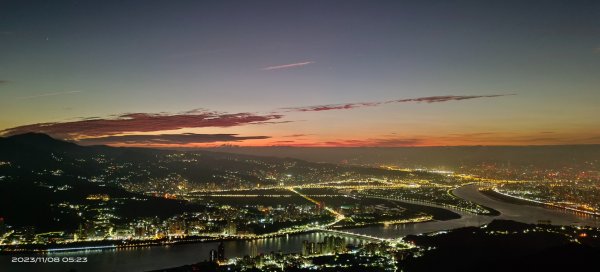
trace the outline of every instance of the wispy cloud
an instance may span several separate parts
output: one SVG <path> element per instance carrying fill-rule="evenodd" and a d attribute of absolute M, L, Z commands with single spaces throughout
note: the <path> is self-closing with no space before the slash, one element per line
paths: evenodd
<path fill-rule="evenodd" d="M 267 136 L 251 136 L 254 138 L 245 138 L 232 134 L 219 134 L 209 135 L 187 134 L 181 138 L 168 134 L 160 134 L 152 136 L 118 136 L 122 134 L 135 134 L 192 128 L 218 127 L 222 128 L 249 125 L 259 125 L 285 123 L 298 121 L 282 120 L 286 114 L 274 112 L 265 114 L 251 113 L 229 113 L 210 111 L 202 109 L 196 109 L 190 111 L 175 113 L 132 113 L 122 114 L 105 117 L 79 118 L 71 121 L 38 123 L 9 128 L 0 131 L 0 135 L 7 136 L 31 132 L 45 133 L 57 138 L 85 141 L 89 143 L 93 141 L 105 143 L 133 141 L 154 144 L 165 142 L 180 143 L 193 140 L 200 142 L 221 141 L 233 141 L 251 139 L 266 139 Z M 511 94 L 497 94 L 493 95 L 477 95 L 459 96 L 455 95 L 422 97 L 375 102 L 366 102 L 283 108 L 287 112 L 312 112 L 334 110 L 343 110 L 366 107 L 373 107 L 386 104 L 415 102 L 420 103 L 434 103 L 506 96 Z M 420 139 L 408 139 L 386 138 L 382 139 L 348 140 L 326 143 L 328 145 L 351 146 L 394 146 L 421 145 Z M 66 92 L 38 95 L 34 97 L 74 93 L 76 92 Z M 306 136 L 305 134 L 296 134 L 283 137 L 296 138 Z"/>
<path fill-rule="evenodd" d="M 341 139 L 326 141 L 313 141 L 309 140 L 305 141 L 289 140 L 279 140 L 271 142 L 276 146 L 286 146 L 309 147 L 397 147 L 420 146 L 428 144 L 428 139 L 424 138 L 411 137 L 407 138 L 397 137 L 382 137 L 380 138 L 350 139 Z"/>
<path fill-rule="evenodd" d="M 328 141 L 321 143 L 325 146 L 348 147 L 367 147 L 371 146 L 384 147 L 396 147 L 417 146 L 421 145 L 425 143 L 425 139 L 411 138 L 369 138 L 371 139 L 357 140 L 350 140 Z"/>
<path fill-rule="evenodd" d="M 78 140 L 79 143 L 87 145 L 183 145 L 222 142 L 237 142 L 246 140 L 265 139 L 271 138 L 268 136 L 238 136 L 238 134 L 206 134 L 184 133 L 182 134 L 167 134 L 145 135 L 130 135 L 108 136 L 88 138 Z"/>
<path fill-rule="evenodd" d="M 339 104 L 333 104 L 310 106 L 281 108 L 289 112 L 313 112 L 317 111 L 340 110 L 344 110 L 367 107 L 373 107 L 386 104 L 414 102 L 421 103 L 438 103 L 442 102 L 466 100 L 472 99 L 501 97 L 503 96 L 516 95 L 514 94 L 496 94 L 492 95 L 457 95 L 435 96 L 393 100 L 374 102 L 363 102 Z"/>
<path fill-rule="evenodd" d="M 66 91 L 64 92 L 60 92 L 46 93 L 28 96 L 26 96 L 16 97 L 17 100 L 23 100 L 39 98 L 46 97 L 63 95 L 77 94 L 82 92 L 80 91 Z"/>
<path fill-rule="evenodd" d="M 292 138 L 303 137 L 311 135 L 312 134 L 293 134 L 289 135 L 285 135 L 280 137 L 288 137 Z"/>
<path fill-rule="evenodd" d="M 275 146 L 319 147 L 401 147 L 424 146 L 463 146 L 486 145 L 502 145 L 506 146 L 525 145 L 589 144 L 598 144 L 600 139 L 597 133 L 586 134 L 576 133 L 560 133 L 544 131 L 519 132 L 503 131 L 486 131 L 481 132 L 471 132 L 442 134 L 400 135 L 383 135 L 374 137 L 337 139 L 323 141 L 318 138 L 308 139 L 282 139 L 270 142 Z"/>
<path fill-rule="evenodd" d="M 260 69 L 266 71 L 272 70 L 285 69 L 299 67 L 315 63 L 314 61 L 307 61 L 305 62 L 301 62 L 288 64 L 272 66 L 267 67 Z"/>
<path fill-rule="evenodd" d="M 195 112 L 193 113 L 167 114 L 137 113 L 123 114 L 111 118 L 83 119 L 66 122 L 40 123 L 15 127 L 0 131 L 0 135 L 12 135 L 33 132 L 45 133 L 58 138 L 69 139 L 73 139 L 89 137 L 107 136 L 126 133 L 143 132 L 149 132 L 169 130 L 175 130 L 185 128 L 222 127 L 231 127 L 252 124 L 261 124 L 267 122 L 272 122 L 283 117 L 282 115 L 273 114 L 267 115 L 261 115 L 250 113 L 231 113 L 209 112 Z"/>
<path fill-rule="evenodd" d="M 297 107 L 281 108 L 284 110 L 290 111 L 307 112 L 317 111 L 340 110 L 344 110 L 365 107 L 371 107 L 380 105 L 385 102 L 360 102 L 358 103 L 333 104 L 311 106 Z"/>

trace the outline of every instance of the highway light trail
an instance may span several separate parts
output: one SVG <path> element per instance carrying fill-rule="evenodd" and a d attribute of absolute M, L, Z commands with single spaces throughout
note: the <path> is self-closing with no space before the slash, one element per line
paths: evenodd
<path fill-rule="evenodd" d="M 332 222 L 326 225 L 327 226 L 332 226 L 345 219 L 345 217 L 343 214 L 339 213 L 332 209 L 328 207 L 324 206 L 323 208 L 335 216 L 336 219 Z M 288 190 L 295 193 L 313 203 L 317 205 L 322 205 L 320 202 L 310 197 L 299 192 L 292 187 L 287 187 Z"/>

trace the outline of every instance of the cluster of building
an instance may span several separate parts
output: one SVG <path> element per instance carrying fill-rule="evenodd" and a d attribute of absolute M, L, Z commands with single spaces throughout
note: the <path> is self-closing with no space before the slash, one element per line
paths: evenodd
<path fill-rule="evenodd" d="M 15 227 L 7 225 L 4 218 L 0 218 L 0 245 L 53 244 L 62 244 L 76 242 L 112 240 L 149 240 L 174 239 L 192 237 L 227 237 L 250 236 L 260 234 L 276 232 L 282 229 L 305 224 L 309 222 L 317 222 L 319 218 L 330 218 L 322 214 L 322 209 L 313 204 L 299 205 L 279 205 L 275 207 L 260 205 L 254 205 L 241 207 L 218 204 L 209 204 L 203 211 L 193 212 L 187 212 L 166 218 L 150 217 L 125 218 L 118 212 L 120 199 L 103 194 L 95 194 L 87 197 L 89 203 L 83 204 L 63 202 L 51 206 L 59 216 L 54 219 L 57 221 L 75 218 L 77 223 L 68 230 L 60 230 L 48 232 L 40 231 L 33 226 Z"/>
<path fill-rule="evenodd" d="M 324 237 L 323 241 L 319 242 L 309 242 L 308 240 L 304 240 L 302 246 L 302 255 L 305 256 L 316 255 L 329 254 L 342 253 L 347 251 L 346 244 L 343 238 L 337 236 L 333 236 L 329 235 Z"/>
<path fill-rule="evenodd" d="M 207 262 L 216 264 L 218 268 L 213 271 L 257 271 L 251 269 L 260 269 L 260 271 L 288 271 L 296 268 L 320 271 L 323 268 L 336 268 L 341 269 L 353 267 L 369 268 L 369 271 L 396 271 L 396 265 L 400 250 L 382 242 L 361 243 L 357 245 L 346 243 L 345 239 L 339 236 L 327 235 L 320 241 L 310 241 L 306 240 L 302 242 L 302 252 L 288 253 L 277 252 L 259 253 L 254 242 L 250 242 L 251 251 L 249 255 L 242 257 L 225 258 L 225 247 L 222 242 L 218 244 L 217 248 L 210 251 Z M 191 270 L 205 267 L 206 262 L 192 265 Z"/>
<path fill-rule="evenodd" d="M 597 182 L 583 181 L 548 181 L 546 182 L 507 182 L 496 186 L 496 190 L 501 193 L 519 198 L 552 205 L 558 207 L 562 207 L 572 211 L 595 216 L 600 216 L 600 189 Z"/>

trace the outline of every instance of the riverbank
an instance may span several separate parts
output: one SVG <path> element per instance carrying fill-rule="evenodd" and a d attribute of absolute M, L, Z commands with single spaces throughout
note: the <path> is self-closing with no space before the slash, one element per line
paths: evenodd
<path fill-rule="evenodd" d="M 33 253 L 29 256 L 48 256 L 73 257 L 86 256 L 89 263 L 81 264 L 55 263 L 49 264 L 34 264 L 12 263 L 11 256 L 0 255 L 0 271 L 30 271 L 63 272 L 72 269 L 89 272 L 120 271 L 147 271 L 179 266 L 194 263 L 208 259 L 211 250 L 215 250 L 220 242 L 205 240 L 204 242 L 184 244 L 130 248 L 102 249 L 97 250 Z M 574 215 L 545 208 L 525 205 L 517 205 L 500 201 L 481 193 L 476 185 L 471 186 L 464 186 L 454 191 L 457 196 L 473 202 L 493 208 L 502 213 L 498 217 L 474 215 L 463 213 L 461 218 L 443 221 L 436 220 L 420 223 L 413 223 L 344 229 L 349 232 L 382 238 L 389 238 L 394 239 L 407 236 L 454 229 L 472 226 L 477 227 L 489 223 L 495 218 L 524 222 L 538 223 L 538 219 L 550 219 L 554 225 L 571 225 L 575 223 L 594 226 L 595 221 L 578 217 Z M 227 258 L 240 257 L 251 254 L 254 247 L 255 252 L 301 252 L 303 240 L 315 242 L 323 241 L 324 237 L 332 234 L 315 231 L 311 233 L 300 233 L 253 240 L 229 240 L 223 242 Z M 360 243 L 361 239 L 343 236 L 347 243 Z"/>
<path fill-rule="evenodd" d="M 182 244 L 222 241 L 241 240 L 231 237 L 216 238 L 205 236 L 194 236 L 191 237 L 167 239 L 141 240 L 108 240 L 94 241 L 78 242 L 62 244 L 51 244 L 43 245 L 39 244 L 19 245 L 5 245 L 0 248 L 0 254 L 7 255 L 35 253 L 48 253 L 55 252 L 100 250 L 107 249 L 119 249 L 156 246 L 168 246 Z"/>
<path fill-rule="evenodd" d="M 258 235 L 218 236 L 190 236 L 181 238 L 136 240 L 106 240 L 96 241 L 76 242 L 61 244 L 53 244 L 43 245 L 39 244 L 19 245 L 6 245 L 0 246 L 0 254 L 6 255 L 36 253 L 45 254 L 51 252 L 63 252 L 68 251 L 75 252 L 79 251 L 98 250 L 123 249 L 128 248 L 162 246 L 172 246 L 184 244 L 210 242 L 231 241 L 247 241 L 291 235 L 319 232 L 319 228 L 312 228 L 302 229 L 283 232 L 277 232 Z M 330 227 L 334 230 L 342 230 L 378 227 L 401 224 L 418 224 L 431 221 L 447 221 L 461 218 L 461 215 L 445 208 L 425 204 L 409 203 L 403 201 L 387 199 L 393 201 L 401 202 L 404 207 L 415 212 L 428 214 L 430 216 L 424 216 L 380 222 L 379 221 L 352 225 L 336 226 Z"/>
<path fill-rule="evenodd" d="M 600 223 L 597 218 L 580 214 L 567 212 L 564 210 L 549 208 L 544 205 L 534 205 L 530 203 L 507 198 L 504 196 L 500 197 L 497 193 L 479 191 L 479 185 L 475 184 L 470 184 L 458 188 L 454 190 L 454 194 L 466 200 L 474 202 L 494 209 L 502 213 L 497 218 L 511 220 L 524 223 L 533 224 L 540 222 L 548 222 L 557 225 L 574 225 L 598 227 Z"/>
<path fill-rule="evenodd" d="M 21 245 L 15 246 L 9 245 L 0 247 L 0 255 L 30 254 L 28 253 L 44 254 L 58 252 L 71 252 L 95 250 L 107 250 L 162 246 L 173 246 L 186 244 L 201 243 L 223 242 L 228 241 L 250 241 L 262 239 L 274 238 L 291 235 L 298 235 L 319 232 L 327 232 L 324 230 L 316 228 L 285 233 L 273 233 L 261 235 L 229 236 L 216 237 L 204 236 L 197 236 L 181 238 L 146 240 L 108 240 L 70 243 L 66 244 L 58 244 L 40 245 L 36 244 L 30 245 Z M 379 227 L 388 225 L 403 224 L 415 224 L 432 221 L 433 216 L 423 216 L 423 217 L 371 223 L 356 225 L 336 226 L 329 228 L 332 230 L 343 230 L 372 227 Z"/>
<path fill-rule="evenodd" d="M 600 214 L 595 213 L 557 205 L 550 203 L 546 203 L 542 202 L 511 195 L 495 190 L 486 190 L 481 192 L 494 198 L 501 199 L 499 200 L 519 205 L 524 205 L 537 206 L 551 209 L 560 210 L 570 213 L 584 216 L 588 216 L 596 218 L 600 218 Z"/>
<path fill-rule="evenodd" d="M 489 190 L 481 190 L 480 192 L 485 195 L 499 200 L 505 202 L 518 205 L 525 205 L 541 207 L 547 207 L 547 205 L 538 202 L 530 201 L 510 196 L 503 194 L 500 193 L 491 189 L 487 189 Z"/>

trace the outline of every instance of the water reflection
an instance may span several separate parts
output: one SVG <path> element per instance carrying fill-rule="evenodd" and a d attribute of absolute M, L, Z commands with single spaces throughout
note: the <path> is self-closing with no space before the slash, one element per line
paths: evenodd
<path fill-rule="evenodd" d="M 454 194 L 462 198 L 490 207 L 497 210 L 502 214 L 496 218 L 518 221 L 525 223 L 538 223 L 538 221 L 545 221 L 549 220 L 552 224 L 563 225 L 585 225 L 599 227 L 599 218 L 579 213 L 575 213 L 559 209 L 553 209 L 535 206 L 524 205 L 520 205 L 509 203 L 495 199 L 481 193 L 477 189 L 477 185 L 471 184 L 454 190 Z"/>
<path fill-rule="evenodd" d="M 13 271 L 17 272 L 34 271 L 65 272 L 74 269 L 78 271 L 102 272 L 107 271 L 145 271 L 191 264 L 208 259 L 210 250 L 217 248 L 219 242 L 211 242 L 207 243 L 201 243 L 172 246 L 165 246 L 103 250 L 52 253 L 44 256 L 72 257 L 87 256 L 89 262 L 80 264 L 56 263 L 37 264 L 25 263 L 11 263 L 10 256 L 0 256 L 0 271 Z M 257 253 L 267 253 L 280 251 L 284 253 L 300 252 L 304 240 L 317 242 L 322 241 L 324 237 L 331 234 L 325 233 L 310 233 L 263 239 L 251 241 L 243 241 L 237 240 L 224 242 L 226 257 L 240 257 L 251 254 L 252 243 L 256 245 Z M 365 241 L 355 238 L 344 238 L 347 244 L 358 244 Z"/>
<path fill-rule="evenodd" d="M 50 264 L 35 264 L 11 263 L 10 256 L 0 256 L 0 271 L 12 271 L 16 272 L 35 271 L 63 272 L 72 269 L 79 271 L 145 271 L 184 265 L 208 259 L 210 250 L 217 248 L 218 242 L 210 242 L 184 245 L 87 251 L 83 252 L 68 252 L 52 253 L 47 256 L 88 256 L 88 262 L 83 264 L 54 263 Z M 493 199 L 479 192 L 474 184 L 460 188 L 454 191 L 455 195 L 495 209 L 501 212 L 501 216 L 495 217 L 471 215 L 463 213 L 461 218 L 454 220 L 384 226 L 376 226 L 346 230 L 352 232 L 386 238 L 396 238 L 412 234 L 426 233 L 469 226 L 478 226 L 489 223 L 495 218 L 508 219 L 528 223 L 536 223 L 540 220 L 549 220 L 554 224 L 570 225 L 577 224 L 583 224 L 593 226 L 599 226 L 599 220 L 593 217 L 569 213 L 564 211 L 539 207 L 512 204 Z M 256 245 L 257 253 L 281 252 L 286 253 L 301 251 L 302 241 L 321 241 L 328 233 L 309 233 L 249 241 L 228 241 L 224 242 L 226 257 L 240 257 L 251 254 L 252 244 Z M 356 244 L 361 243 L 360 239 L 354 238 L 345 238 L 347 243 Z"/>

